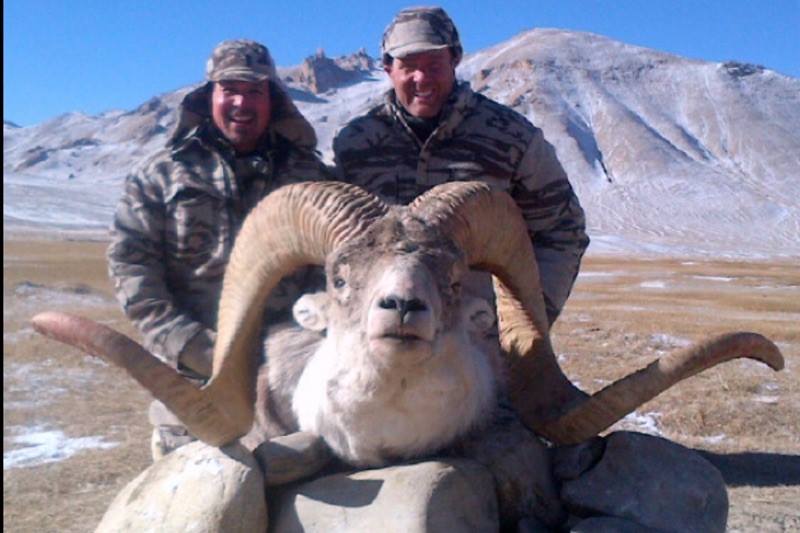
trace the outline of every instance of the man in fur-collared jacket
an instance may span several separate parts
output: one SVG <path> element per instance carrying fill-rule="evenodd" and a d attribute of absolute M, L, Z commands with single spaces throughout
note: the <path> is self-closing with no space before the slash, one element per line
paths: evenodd
<path fill-rule="evenodd" d="M 251 40 L 232 40 L 217 45 L 207 63 L 207 83 L 187 94 L 180 105 L 177 125 L 165 148 L 148 159 L 128 178 L 112 226 L 112 242 L 108 251 L 109 273 L 122 308 L 144 336 L 144 346 L 189 377 L 203 380 L 210 375 L 218 305 L 224 272 L 236 235 L 246 215 L 265 195 L 283 185 L 303 181 L 328 179 L 327 170 L 317 155 L 315 131 L 295 107 L 277 75 L 273 61 L 266 47 Z M 308 269 L 282 282 L 267 302 L 266 321 L 281 319 L 299 294 L 300 287 L 310 283 Z M 151 407 L 151 421 L 164 432 L 154 450 L 155 457 L 191 439 L 159 402 Z"/>

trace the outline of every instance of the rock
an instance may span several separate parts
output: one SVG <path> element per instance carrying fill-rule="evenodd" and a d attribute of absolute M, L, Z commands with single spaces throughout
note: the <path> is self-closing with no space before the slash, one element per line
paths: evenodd
<path fill-rule="evenodd" d="M 489 469 L 495 480 L 502 527 L 510 527 L 524 517 L 531 516 L 553 528 L 565 519 L 566 513 L 559 499 L 558 489 L 552 474 L 550 450 L 529 430 L 521 423 L 512 409 L 501 406 L 490 427 L 459 445 L 455 451 L 460 455 L 477 461 Z"/>
<path fill-rule="evenodd" d="M 594 437 L 576 445 L 559 447 L 554 450 L 553 455 L 553 472 L 556 478 L 562 481 L 577 479 L 581 475 L 595 465 L 602 455 L 605 447 L 605 440 L 599 437 Z"/>
<path fill-rule="evenodd" d="M 261 467 L 267 487 L 284 484 L 308 477 L 320 471 L 331 459 L 332 455 L 330 450 L 321 438 L 306 432 L 297 432 L 288 435 L 274 438 L 259 445 L 253 452 Z"/>
<path fill-rule="evenodd" d="M 253 456 L 242 446 L 237 444 L 220 449 L 196 441 L 181 447 L 157 461 L 131 482 L 116 496 L 97 528 L 95 533 L 112 533 L 154 531 L 164 532 L 229 533 L 251 533 L 267 530 L 267 511 L 263 477 Z"/>
<path fill-rule="evenodd" d="M 359 81 L 375 67 L 373 59 L 367 55 L 363 49 L 355 54 L 334 59 L 328 58 L 320 48 L 314 56 L 307 57 L 299 68 L 299 72 L 294 76 L 292 80 L 306 87 L 315 94 L 319 94 L 335 88 Z"/>
<path fill-rule="evenodd" d="M 271 528 L 273 533 L 369 531 L 412 533 L 416 532 L 441 531 L 448 533 L 498 531 L 498 513 L 492 477 L 484 467 L 473 461 L 461 459 L 441 459 L 437 460 L 328 476 L 286 489 L 275 500 Z"/>
<path fill-rule="evenodd" d="M 572 514 L 583 517 L 603 515 L 626 519 L 650 528 L 666 531 L 681 531 L 724 532 L 728 514 L 728 498 L 723 478 L 717 469 L 696 452 L 662 438 L 631 432 L 616 432 L 607 437 L 605 451 L 599 462 L 577 479 L 563 483 L 561 493 L 563 503 Z"/>
<path fill-rule="evenodd" d="M 516 533 L 550 533 L 554 530 L 535 517 L 529 516 L 520 520 L 517 524 Z M 514 530 L 509 529 L 510 531 Z"/>
<path fill-rule="evenodd" d="M 657 533 L 657 531 L 628 520 L 612 517 L 593 517 L 581 521 L 569 530 L 572 533 Z"/>

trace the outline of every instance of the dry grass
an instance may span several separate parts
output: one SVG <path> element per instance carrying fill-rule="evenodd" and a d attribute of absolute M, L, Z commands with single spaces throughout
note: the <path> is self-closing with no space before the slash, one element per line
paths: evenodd
<path fill-rule="evenodd" d="M 45 531 L 80 532 L 93 530 L 113 496 L 149 463 L 147 444 L 150 432 L 146 416 L 149 395 L 120 371 L 75 350 L 52 342 L 34 333 L 27 322 L 38 311 L 53 309 L 69 311 L 99 320 L 128 333 L 133 332 L 114 299 L 106 276 L 103 243 L 33 241 L 29 242 L 4 242 L 4 272 L 3 295 L 4 319 L 3 375 L 4 439 L 4 531 L 23 532 Z M 65 460 L 28 467 L 5 469 L 6 454 L 25 447 L 12 439 L 22 434 L 25 427 L 40 431 L 61 431 L 66 439 L 100 436 L 107 443 L 118 443 L 114 448 L 84 450 Z"/>
<path fill-rule="evenodd" d="M 684 382 L 638 410 L 640 418 L 626 421 L 619 427 L 636 428 L 646 422 L 661 435 L 691 447 L 707 450 L 707 456 L 720 467 L 728 483 L 731 506 L 729 531 L 800 531 L 800 342 L 800 269 L 789 263 L 750 263 L 665 260 L 652 261 L 611 257 L 587 259 L 572 297 L 554 331 L 554 343 L 567 373 L 584 388 L 592 391 L 667 352 L 712 334 L 736 329 L 761 332 L 777 342 L 786 356 L 787 368 L 779 374 L 750 361 L 733 361 Z M 38 531 L 81 532 L 93 529 L 116 493 L 148 464 L 149 428 L 146 417 L 148 395 L 116 369 L 33 334 L 27 321 L 34 313 L 47 309 L 67 310 L 102 321 L 131 335 L 132 329 L 118 309 L 105 275 L 104 243 L 4 240 L 4 456 L 25 446 L 13 440 L 25 428 L 63 432 L 66 438 L 99 437 L 116 447 L 83 450 L 64 460 L 4 470 L 4 531 Z"/>

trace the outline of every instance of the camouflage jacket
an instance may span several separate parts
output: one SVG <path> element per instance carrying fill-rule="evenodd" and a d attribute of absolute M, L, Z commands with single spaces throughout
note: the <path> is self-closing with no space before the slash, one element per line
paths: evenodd
<path fill-rule="evenodd" d="M 546 141 L 542 132 L 517 112 L 471 90 L 467 83 L 459 83 L 442 111 L 440 120 L 432 134 L 426 140 L 418 139 L 396 102 L 393 89 L 387 92 L 385 101 L 343 127 L 334 140 L 333 148 L 340 179 L 360 185 L 391 203 L 406 204 L 433 186 L 452 181 L 478 180 L 509 193 L 520 207 L 532 238 L 551 324 L 561 310 L 570 292 L 578 271 L 581 258 L 589 242 L 585 229 L 584 213 L 551 144 Z"/>
<path fill-rule="evenodd" d="M 178 356 L 187 343 L 203 330 L 213 338 L 223 275 L 236 235 L 247 213 L 263 197 L 280 186 L 299 181 L 327 179 L 328 172 L 315 153 L 316 137 L 312 128 L 281 91 L 273 99 L 273 114 L 267 143 L 253 154 L 237 158 L 233 149 L 211 123 L 208 114 L 208 85 L 188 94 L 181 104 L 177 126 L 165 149 L 155 154 L 126 179 L 122 198 L 118 205 L 112 227 L 112 241 L 108 251 L 109 274 L 117 296 L 125 312 L 143 334 L 145 347 L 175 366 Z M 294 299 L 300 274 L 294 281 L 287 280 L 274 292 L 267 307 L 275 312 L 285 309 Z"/>

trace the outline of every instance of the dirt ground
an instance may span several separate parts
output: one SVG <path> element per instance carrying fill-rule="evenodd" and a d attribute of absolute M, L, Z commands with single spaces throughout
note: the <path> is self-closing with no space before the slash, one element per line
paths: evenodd
<path fill-rule="evenodd" d="M 616 427 L 658 434 L 701 451 L 720 468 L 728 485 L 730 502 L 729 531 L 763 532 L 800 531 L 800 269 L 796 263 L 775 261 L 754 263 L 594 256 L 587 258 L 570 300 L 554 330 L 554 343 L 565 372 L 585 390 L 592 391 L 656 358 L 709 335 L 735 330 L 759 331 L 777 343 L 786 358 L 786 369 L 776 373 L 761 364 L 745 360 L 729 362 L 685 381 L 644 406 Z M 82 532 L 94 529 L 114 495 L 149 464 L 148 394 L 116 368 L 36 335 L 27 322 L 32 315 L 47 309 L 64 310 L 93 318 L 136 337 L 119 310 L 107 280 L 104 259 L 105 242 L 92 242 L 4 239 L 3 282 L 4 327 L 3 372 L 4 532 Z"/>

